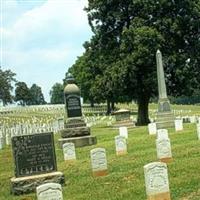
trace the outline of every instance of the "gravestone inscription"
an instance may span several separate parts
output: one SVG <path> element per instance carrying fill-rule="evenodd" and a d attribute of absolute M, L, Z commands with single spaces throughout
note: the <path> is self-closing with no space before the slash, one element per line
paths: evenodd
<path fill-rule="evenodd" d="M 67 116 L 70 117 L 81 117 L 82 115 L 81 107 L 80 98 L 78 95 L 74 95 L 70 94 L 72 95 L 65 95 L 66 106 L 67 112 Z"/>
<path fill-rule="evenodd" d="M 67 161 L 71 161 L 76 160 L 76 156 L 75 147 L 74 143 L 64 143 L 63 146 L 64 160 Z"/>
<path fill-rule="evenodd" d="M 125 155 L 127 152 L 127 145 L 126 138 L 122 136 L 118 135 L 120 136 L 115 136 L 115 140 L 116 152 L 117 155 Z"/>
<path fill-rule="evenodd" d="M 13 155 L 15 162 L 15 176 L 17 177 L 34 175 L 39 174 L 52 172 L 57 170 L 56 159 L 55 150 L 54 145 L 53 134 L 54 133 L 51 132 L 47 133 L 31 135 L 17 136 L 12 137 L 12 141 Z"/>
<path fill-rule="evenodd" d="M 95 148 L 90 151 L 91 160 L 92 170 L 93 172 L 93 176 L 103 176 L 107 175 L 108 171 L 107 170 L 107 165 L 106 152 L 104 148 Z"/>
<path fill-rule="evenodd" d="M 152 162 L 154 163 L 150 163 L 144 166 L 145 182 L 147 198 L 149 200 L 170 200 L 170 193 L 168 177 L 167 166 L 165 163 L 159 162 Z"/>

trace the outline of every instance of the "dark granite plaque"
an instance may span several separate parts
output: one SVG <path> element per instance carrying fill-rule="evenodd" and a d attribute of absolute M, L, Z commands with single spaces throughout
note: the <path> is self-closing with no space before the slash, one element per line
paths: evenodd
<path fill-rule="evenodd" d="M 66 99 L 67 112 L 67 116 L 70 117 L 80 117 L 82 116 L 81 105 L 80 100 L 80 96 L 76 95 L 66 95 L 65 99 Z"/>
<path fill-rule="evenodd" d="M 49 133 L 36 134 L 32 135 L 16 136 L 12 138 L 12 145 L 13 155 L 15 162 L 15 176 L 18 177 L 27 176 L 46 173 L 50 172 L 57 171 L 56 158 L 54 144 L 54 140 L 53 133 L 51 132 Z"/>

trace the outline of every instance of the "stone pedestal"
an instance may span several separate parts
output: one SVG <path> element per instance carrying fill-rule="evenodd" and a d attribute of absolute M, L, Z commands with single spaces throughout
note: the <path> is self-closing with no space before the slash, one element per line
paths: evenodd
<path fill-rule="evenodd" d="M 115 122 L 112 126 L 114 128 L 124 127 L 131 128 L 135 127 L 135 123 L 134 122 L 130 120 L 125 120 L 127 121 L 119 121 Z"/>
<path fill-rule="evenodd" d="M 164 99 L 160 99 L 158 103 L 158 110 L 156 124 L 157 129 L 164 129 L 171 128 L 175 128 L 174 116 L 172 112 L 171 111 L 170 107 L 170 103 L 168 99 L 166 98 Z"/>
<path fill-rule="evenodd" d="M 115 115 L 116 122 L 113 124 L 113 128 L 117 128 L 122 127 L 124 126 L 128 128 L 135 127 L 135 123 L 130 119 L 130 111 L 125 109 L 121 109 L 117 111 L 112 114 Z"/>
<path fill-rule="evenodd" d="M 38 186 L 45 183 L 58 183 L 62 185 L 66 184 L 65 183 L 65 181 L 64 174 L 61 172 L 50 172 L 52 173 L 48 173 L 37 175 L 28 176 L 22 177 L 15 177 L 11 178 L 11 193 L 15 195 L 18 195 L 28 193 L 35 192 L 37 186 Z"/>
<path fill-rule="evenodd" d="M 62 145 L 65 143 L 73 142 L 75 146 L 76 147 L 80 147 L 93 145 L 97 143 L 97 140 L 95 136 L 88 135 L 88 136 L 77 137 L 67 138 L 61 138 L 58 140 L 61 147 L 62 149 Z"/>
<path fill-rule="evenodd" d="M 170 193 L 168 192 L 164 192 L 166 193 L 162 193 L 153 195 L 147 197 L 147 200 L 171 200 Z"/>
<path fill-rule="evenodd" d="M 77 118 L 67 119 L 66 123 L 65 124 L 65 128 L 59 132 L 61 132 L 61 138 L 58 140 L 60 144 L 60 145 L 62 149 L 62 145 L 65 143 L 73 142 L 75 145 L 75 147 L 81 147 L 86 146 L 93 145 L 97 143 L 97 140 L 95 136 L 91 136 L 90 133 L 90 128 L 86 126 L 86 124 L 82 118 L 81 117 Z"/>

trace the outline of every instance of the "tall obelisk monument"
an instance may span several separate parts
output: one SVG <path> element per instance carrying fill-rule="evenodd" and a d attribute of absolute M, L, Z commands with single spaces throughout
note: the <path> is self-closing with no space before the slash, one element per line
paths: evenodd
<path fill-rule="evenodd" d="M 159 95 L 158 106 L 157 120 L 156 121 L 157 129 L 168 128 L 174 128 L 175 124 L 174 123 L 174 117 L 170 108 L 170 103 L 168 98 L 167 97 L 166 85 L 165 82 L 163 65 L 162 60 L 162 55 L 160 51 L 161 50 L 157 50 L 156 55 L 157 70 L 158 88 Z"/>

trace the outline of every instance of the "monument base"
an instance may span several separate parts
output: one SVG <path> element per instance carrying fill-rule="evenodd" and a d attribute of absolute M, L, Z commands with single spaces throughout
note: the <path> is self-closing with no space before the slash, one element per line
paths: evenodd
<path fill-rule="evenodd" d="M 70 138 L 75 137 L 79 136 L 78 137 L 90 135 L 90 128 L 85 126 L 86 127 L 77 127 L 69 128 L 65 128 L 59 132 L 61 132 L 61 137 L 64 138 Z"/>
<path fill-rule="evenodd" d="M 156 124 L 157 129 L 164 129 L 171 128 L 175 128 L 174 116 L 172 112 L 171 111 L 170 107 L 170 103 L 168 99 L 166 98 L 162 98 L 164 99 L 159 99 L 158 106 L 158 110 Z"/>
<path fill-rule="evenodd" d="M 133 121 L 129 120 L 125 121 L 117 121 L 111 126 L 114 128 L 125 127 L 130 128 L 134 128 L 135 127 L 135 123 Z"/>
<path fill-rule="evenodd" d="M 99 171 L 93 171 L 93 176 L 96 177 L 100 176 L 104 176 L 108 175 L 108 170 L 103 170 Z"/>
<path fill-rule="evenodd" d="M 164 192 L 166 193 L 161 193 L 153 195 L 149 195 L 147 198 L 147 200 L 171 200 L 170 195 L 170 193 L 168 192 Z"/>
<path fill-rule="evenodd" d="M 36 175 L 21 177 L 14 177 L 10 179 L 11 185 L 11 193 L 15 195 L 27 194 L 28 193 L 35 192 L 37 186 L 38 186 L 45 183 L 58 183 L 63 185 L 65 184 L 65 180 L 64 175 L 62 172 L 50 172 L 52 173 L 48 173 Z"/>
<path fill-rule="evenodd" d="M 58 141 L 60 144 L 60 145 L 62 149 L 62 145 L 65 143 L 73 142 L 76 148 L 77 147 L 81 147 L 86 146 L 93 145 L 97 143 L 97 140 L 95 136 L 93 136 L 89 135 L 89 136 L 76 137 L 68 138 L 62 138 L 58 139 Z"/>
<path fill-rule="evenodd" d="M 126 155 L 127 153 L 127 151 L 117 151 L 116 154 L 118 156 Z"/>
<path fill-rule="evenodd" d="M 173 160 L 173 158 L 169 157 L 167 158 L 161 158 L 160 161 L 166 163 L 171 163 Z"/>
<path fill-rule="evenodd" d="M 156 128 L 159 129 L 175 128 L 174 115 L 173 116 L 172 112 L 158 112 L 157 117 L 156 124 Z"/>

